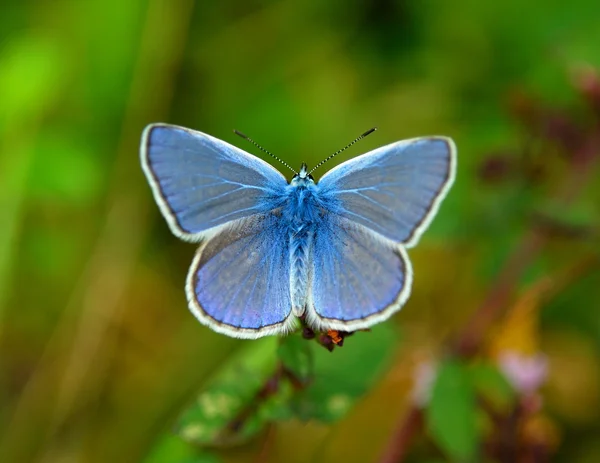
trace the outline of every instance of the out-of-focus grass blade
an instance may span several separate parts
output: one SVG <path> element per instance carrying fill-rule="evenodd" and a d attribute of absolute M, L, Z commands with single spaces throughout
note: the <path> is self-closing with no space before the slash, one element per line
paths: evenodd
<path fill-rule="evenodd" d="M 3 305 L 3 298 L 7 296 L 8 282 L 16 237 L 18 233 L 26 187 L 32 156 L 33 143 L 41 119 L 45 113 L 55 102 L 63 83 L 62 72 L 68 66 L 58 44 L 47 37 L 26 36 L 7 42 L 0 51 L 0 138 L 0 217 L 0 296 L 0 313 Z"/>

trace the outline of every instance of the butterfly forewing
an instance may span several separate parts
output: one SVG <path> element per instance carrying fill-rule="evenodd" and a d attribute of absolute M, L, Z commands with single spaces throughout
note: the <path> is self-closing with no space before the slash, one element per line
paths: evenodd
<path fill-rule="evenodd" d="M 334 212 L 367 227 L 391 240 L 401 243 L 408 247 L 415 245 L 421 235 L 437 211 L 439 205 L 453 182 L 455 173 L 455 145 L 450 139 L 443 137 L 429 137 L 398 142 L 378 149 L 343 163 L 325 174 L 319 182 L 321 189 L 336 198 L 338 203 Z"/>
<path fill-rule="evenodd" d="M 180 127 L 162 124 L 155 124 L 146 128 L 142 140 L 141 152 L 142 164 L 161 210 L 174 234 L 185 240 L 197 241 L 203 238 L 206 231 L 231 221 L 264 212 L 266 196 L 277 194 L 287 185 L 285 178 L 275 169 L 263 161 L 225 142 L 201 133 Z"/>

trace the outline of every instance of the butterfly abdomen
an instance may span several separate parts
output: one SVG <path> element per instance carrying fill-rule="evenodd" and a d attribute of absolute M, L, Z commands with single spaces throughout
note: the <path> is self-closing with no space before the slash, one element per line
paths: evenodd
<path fill-rule="evenodd" d="M 309 287 L 309 272 L 314 236 L 314 231 L 320 222 L 321 218 L 318 206 L 317 188 L 313 183 L 299 181 L 289 187 L 283 218 L 288 227 L 290 262 L 290 289 L 293 311 L 296 316 L 301 316 L 304 312 L 307 301 Z"/>
<path fill-rule="evenodd" d="M 313 236 L 312 227 L 306 226 L 299 226 L 290 232 L 290 286 L 292 302 L 292 307 L 296 315 L 299 316 L 303 314 L 306 302 L 308 291 L 308 272 Z"/>

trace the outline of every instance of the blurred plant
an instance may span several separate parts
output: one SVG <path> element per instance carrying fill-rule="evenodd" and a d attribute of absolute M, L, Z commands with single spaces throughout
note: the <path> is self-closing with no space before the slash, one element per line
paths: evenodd
<path fill-rule="evenodd" d="M 357 336 L 351 346 L 335 352 L 335 359 L 331 357 L 333 349 L 342 346 L 344 338 L 351 334 L 331 331 L 319 334 L 306 330 L 281 338 L 270 337 L 247 343 L 245 349 L 219 369 L 218 373 L 200 393 L 194 402 L 181 416 L 175 430 L 185 441 L 204 446 L 226 446 L 244 442 L 275 422 L 295 418 L 303 420 L 315 419 L 325 422 L 336 421 L 344 417 L 357 399 L 369 389 L 388 364 L 397 337 L 391 327 L 383 325 L 377 327 L 371 332 Z M 345 381 L 337 381 L 341 377 L 345 377 Z"/>
<path fill-rule="evenodd" d="M 486 297 L 459 335 L 448 343 L 445 359 L 419 364 L 415 373 L 411 407 L 398 421 L 381 459 L 381 463 L 398 463 L 409 455 L 412 441 L 425 427 L 436 446 L 451 459 L 456 461 L 547 462 L 561 439 L 557 424 L 544 413 L 538 390 L 548 376 L 548 358 L 539 350 L 538 321 L 541 306 L 600 263 L 597 247 L 572 256 L 570 265 L 551 278 L 545 277 L 531 284 L 512 306 L 511 301 L 524 275 L 555 239 L 598 242 L 598 223 L 592 214 L 582 214 L 578 202 L 600 157 L 600 74 L 588 67 L 575 73 L 573 83 L 585 104 L 584 108 L 550 108 L 523 92 L 515 92 L 510 100 L 510 112 L 524 132 L 524 141 L 520 149 L 495 151 L 484 158 L 477 169 L 482 185 L 503 184 L 505 189 L 534 189 L 536 193 L 525 211 L 522 236 L 493 283 Z M 503 320 L 488 342 L 490 328 L 504 316 Z"/>

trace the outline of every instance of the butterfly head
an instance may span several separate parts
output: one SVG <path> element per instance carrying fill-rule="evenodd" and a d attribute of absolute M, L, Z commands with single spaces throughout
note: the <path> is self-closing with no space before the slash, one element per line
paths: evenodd
<path fill-rule="evenodd" d="M 303 162 L 299 171 L 292 179 L 291 184 L 299 186 L 311 184 L 314 184 L 314 178 L 310 175 L 306 164 Z"/>

